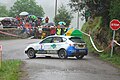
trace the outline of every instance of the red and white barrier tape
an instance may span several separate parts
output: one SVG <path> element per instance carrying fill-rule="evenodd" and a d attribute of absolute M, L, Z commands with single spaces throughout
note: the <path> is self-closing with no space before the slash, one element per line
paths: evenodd
<path fill-rule="evenodd" d="M 81 31 L 81 32 L 89 37 L 92 44 L 92 45 L 97 52 L 103 52 L 105 50 L 100 50 L 96 47 L 90 34 L 84 33 L 86 32 Z"/>
<path fill-rule="evenodd" d="M 119 44 L 116 40 L 112 41 L 117 44 L 119 46 L 120 46 L 120 42 Z"/>
<path fill-rule="evenodd" d="M 81 30 L 82 33 L 89 37 L 92 44 L 92 45 L 97 52 L 102 52 L 106 50 L 108 48 L 112 46 L 111 42 L 112 43 L 111 41 L 110 45 L 104 50 L 98 50 L 93 41 L 91 35 L 86 33 L 82 31 Z M 117 44 L 119 46 L 120 46 L 120 42 L 119 44 L 116 40 L 112 41 Z"/>
<path fill-rule="evenodd" d="M 98 50 L 93 41 L 91 36 L 90 35 L 90 40 L 94 48 L 97 52 L 103 52 L 105 50 Z"/>
<path fill-rule="evenodd" d="M 82 31 L 79 32 L 81 32 L 87 36 L 90 37 L 90 34 L 88 34 Z"/>

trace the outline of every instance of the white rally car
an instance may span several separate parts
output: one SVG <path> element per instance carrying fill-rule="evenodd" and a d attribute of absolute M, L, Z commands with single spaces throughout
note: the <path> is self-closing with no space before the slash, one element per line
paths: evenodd
<path fill-rule="evenodd" d="M 73 57 L 75 56 L 77 59 L 82 59 L 84 56 L 88 54 L 88 50 L 86 44 L 80 37 L 68 36 L 61 36 L 55 35 L 53 36 L 49 36 L 47 37 L 43 40 L 39 42 L 32 44 L 31 44 L 26 47 L 25 52 L 28 56 L 30 58 L 35 58 L 36 56 L 36 54 L 58 54 L 59 58 L 64 59 L 62 58 Z"/>

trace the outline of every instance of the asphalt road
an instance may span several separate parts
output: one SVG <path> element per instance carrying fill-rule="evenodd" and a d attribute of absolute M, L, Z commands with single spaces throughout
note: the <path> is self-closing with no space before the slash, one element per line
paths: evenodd
<path fill-rule="evenodd" d="M 35 42 L 39 41 L 41 40 L 33 39 L 22 39 L 20 40 L 12 40 L 0 41 L 0 45 L 1 43 L 3 46 L 3 60 L 10 59 L 19 59 L 25 62 L 25 65 L 23 67 L 23 72 L 24 70 L 26 74 L 25 75 L 23 78 L 20 79 L 25 80 L 120 80 L 120 70 L 105 62 L 98 59 L 94 57 L 89 55 L 87 56 L 82 60 L 77 60 L 74 58 L 64 59 L 62 60 L 57 57 L 57 55 L 48 55 L 52 57 L 45 57 L 45 55 L 37 55 L 37 58 L 35 59 L 28 59 L 28 57 L 24 54 L 24 50 L 27 45 Z"/>

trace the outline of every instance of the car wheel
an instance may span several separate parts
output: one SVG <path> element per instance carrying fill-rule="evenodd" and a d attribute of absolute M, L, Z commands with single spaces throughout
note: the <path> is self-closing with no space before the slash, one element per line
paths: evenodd
<path fill-rule="evenodd" d="M 75 57 L 78 59 L 81 59 L 85 56 L 83 55 L 79 55 Z"/>
<path fill-rule="evenodd" d="M 31 59 L 36 57 L 35 52 L 35 50 L 33 49 L 29 49 L 27 52 L 28 57 Z"/>
<path fill-rule="evenodd" d="M 58 53 L 58 55 L 60 59 L 64 59 L 67 58 L 67 53 L 65 49 L 61 49 Z"/>

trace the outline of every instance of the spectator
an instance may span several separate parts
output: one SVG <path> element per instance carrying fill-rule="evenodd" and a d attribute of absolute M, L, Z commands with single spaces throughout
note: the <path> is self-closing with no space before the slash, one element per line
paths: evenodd
<path fill-rule="evenodd" d="M 0 29 L 3 29 L 3 25 L 0 21 Z"/>
<path fill-rule="evenodd" d="M 42 26 L 38 26 L 39 35 L 40 39 L 42 35 Z"/>
<path fill-rule="evenodd" d="M 38 18 L 38 20 L 36 22 L 36 26 L 41 26 L 41 24 L 42 20 Z"/>
<path fill-rule="evenodd" d="M 56 30 L 55 26 L 51 26 L 50 29 L 50 35 L 55 35 L 56 31 Z"/>
<path fill-rule="evenodd" d="M 68 27 L 64 27 L 63 30 L 64 33 L 62 34 L 64 34 L 68 31 Z"/>
<path fill-rule="evenodd" d="M 57 36 L 58 35 L 62 35 L 62 28 L 60 28 L 60 25 L 58 25 L 56 31 Z"/>
<path fill-rule="evenodd" d="M 45 19 L 45 23 L 48 23 L 49 22 L 49 18 L 47 16 Z"/>
<path fill-rule="evenodd" d="M 30 24 L 28 20 L 27 19 L 25 25 L 26 31 L 29 35 L 30 33 L 31 25 Z"/>

